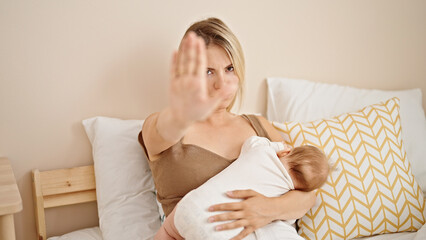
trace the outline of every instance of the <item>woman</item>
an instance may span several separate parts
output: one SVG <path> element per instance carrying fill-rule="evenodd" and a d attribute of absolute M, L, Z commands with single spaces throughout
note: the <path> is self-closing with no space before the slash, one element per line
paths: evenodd
<path fill-rule="evenodd" d="M 239 156 L 242 145 L 247 138 L 257 135 L 268 138 L 272 141 L 282 141 L 281 136 L 264 117 L 257 116 L 235 115 L 229 111 L 235 102 L 237 95 L 241 95 L 244 81 L 244 59 L 241 47 L 236 37 L 220 19 L 210 18 L 191 25 L 185 34 L 178 51 L 174 53 L 170 73 L 169 106 L 160 112 L 150 115 L 145 121 L 139 140 L 148 157 L 159 199 L 166 215 L 170 214 L 176 204 L 184 195 L 224 169 Z M 297 219 L 303 216 L 315 203 L 315 195 L 311 192 L 291 191 L 277 198 L 269 198 L 249 189 L 237 189 L 227 194 L 231 198 L 241 199 L 240 202 L 228 203 L 211 206 L 208 211 L 226 211 L 207 219 L 211 222 L 232 221 L 216 226 L 217 231 L 245 227 L 234 239 L 241 239 L 257 229 L 275 220 Z"/>

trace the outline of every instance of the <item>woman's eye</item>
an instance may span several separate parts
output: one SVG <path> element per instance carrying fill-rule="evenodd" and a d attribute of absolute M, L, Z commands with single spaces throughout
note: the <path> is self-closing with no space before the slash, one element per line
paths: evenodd
<path fill-rule="evenodd" d="M 227 69 L 227 71 L 232 72 L 234 71 L 234 67 L 233 66 L 229 66 Z"/>
<path fill-rule="evenodd" d="M 211 70 L 207 70 L 207 75 L 211 75 L 212 73 L 212 71 Z"/>

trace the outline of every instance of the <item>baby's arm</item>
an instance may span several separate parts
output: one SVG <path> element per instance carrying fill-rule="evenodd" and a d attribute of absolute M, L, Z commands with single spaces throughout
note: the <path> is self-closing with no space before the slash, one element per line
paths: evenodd
<path fill-rule="evenodd" d="M 242 145 L 241 153 L 244 153 L 249 151 L 253 151 L 253 150 L 258 148 L 262 148 L 266 146 L 273 148 L 276 153 L 285 149 L 287 145 L 283 142 L 272 142 L 268 139 L 264 137 L 252 136 L 244 142 L 243 147 Z"/>
<path fill-rule="evenodd" d="M 166 219 L 165 221 L 159 230 L 156 234 L 154 238 L 156 240 L 183 240 L 182 235 L 181 237 L 177 230 L 174 223 L 174 218 L 176 207 L 174 209 Z"/>

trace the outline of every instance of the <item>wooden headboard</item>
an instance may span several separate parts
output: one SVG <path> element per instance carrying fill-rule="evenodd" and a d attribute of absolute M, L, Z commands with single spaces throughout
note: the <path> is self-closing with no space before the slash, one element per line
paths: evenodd
<path fill-rule="evenodd" d="M 96 187 L 95 183 L 94 166 L 92 165 L 73 168 L 46 171 L 40 171 L 36 169 L 32 171 L 32 178 L 33 194 L 36 222 L 37 232 L 39 240 L 47 240 L 46 236 L 45 209 L 55 207 L 96 201 Z"/>

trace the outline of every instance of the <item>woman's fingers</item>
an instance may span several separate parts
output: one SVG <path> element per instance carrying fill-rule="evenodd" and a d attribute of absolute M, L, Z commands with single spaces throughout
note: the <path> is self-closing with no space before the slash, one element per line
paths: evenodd
<path fill-rule="evenodd" d="M 251 227 L 245 227 L 238 235 L 231 239 L 232 240 L 240 240 L 247 236 L 251 233 L 255 231 L 255 229 Z"/>
<path fill-rule="evenodd" d="M 185 70 L 185 57 L 187 46 L 187 37 L 185 37 L 182 42 L 180 47 L 178 51 L 177 57 L 176 68 L 176 77 L 179 77 L 183 75 Z"/>
<path fill-rule="evenodd" d="M 235 220 L 240 219 L 244 217 L 244 212 L 242 211 L 232 211 L 234 212 L 229 212 L 216 215 L 208 218 L 208 222 L 215 222 L 231 220 Z"/>
<path fill-rule="evenodd" d="M 246 190 L 236 190 L 227 192 L 227 196 L 231 198 L 239 198 L 244 199 L 258 195 L 258 193 L 257 192 L 250 189 Z"/>
<path fill-rule="evenodd" d="M 240 202 L 236 202 L 232 203 L 225 203 L 213 205 L 209 207 L 209 211 L 232 211 L 241 210 L 242 208 L 242 203 Z"/>
<path fill-rule="evenodd" d="M 247 226 L 250 223 L 246 220 L 242 219 L 242 220 L 233 221 L 233 222 L 225 224 L 217 225 L 215 228 L 215 230 L 220 231 L 233 229 Z"/>
<path fill-rule="evenodd" d="M 170 74 L 172 81 L 176 79 L 177 77 L 178 71 L 177 66 L 177 62 L 178 52 L 176 51 L 174 51 L 172 57 L 170 68 Z"/>
<path fill-rule="evenodd" d="M 232 211 L 241 210 L 244 206 L 244 202 L 233 202 L 231 203 L 225 203 L 213 205 L 209 207 L 209 211 Z M 233 198 L 239 198 L 244 199 L 258 195 L 258 193 L 254 191 L 249 189 L 250 190 L 239 190 L 229 191 L 226 193 L 228 197 Z"/>
<path fill-rule="evenodd" d="M 207 67 L 207 63 L 206 48 L 204 40 L 201 37 L 197 37 L 197 43 L 196 47 L 197 51 L 196 61 L 195 74 L 200 77 L 205 77 L 206 75 Z"/>
<path fill-rule="evenodd" d="M 239 199 L 243 199 L 242 201 L 234 203 L 227 203 L 214 205 L 209 208 L 210 211 L 228 211 L 208 218 L 209 222 L 231 221 L 215 226 L 215 230 L 219 231 L 238 228 L 242 227 L 243 229 L 240 233 L 233 238 L 233 240 L 242 239 L 257 229 L 264 226 L 277 218 L 273 217 L 265 210 L 264 206 L 272 206 L 265 200 L 270 199 L 253 190 L 236 190 L 227 192 L 227 195 L 233 198 Z"/>
<path fill-rule="evenodd" d="M 187 75 L 193 75 L 195 71 L 196 65 L 197 45 L 197 38 L 193 32 L 189 32 L 191 33 L 188 33 L 187 45 L 187 49 L 184 55 L 185 62 L 184 69 L 184 74 Z"/>
<path fill-rule="evenodd" d="M 251 226 L 249 226 L 249 222 L 246 220 L 239 220 L 230 223 L 219 225 L 215 227 L 215 230 L 219 231 L 228 230 L 232 229 L 239 228 L 243 227 L 244 229 L 237 235 L 230 240 L 237 240 L 242 239 L 251 233 L 255 231 L 255 228 Z"/>
<path fill-rule="evenodd" d="M 185 37 L 182 42 L 179 51 L 177 61 L 177 75 L 180 76 L 190 76 L 195 74 L 196 73 L 197 63 L 198 59 L 197 58 L 199 54 L 198 51 L 199 39 L 194 32 L 189 32 Z"/>

